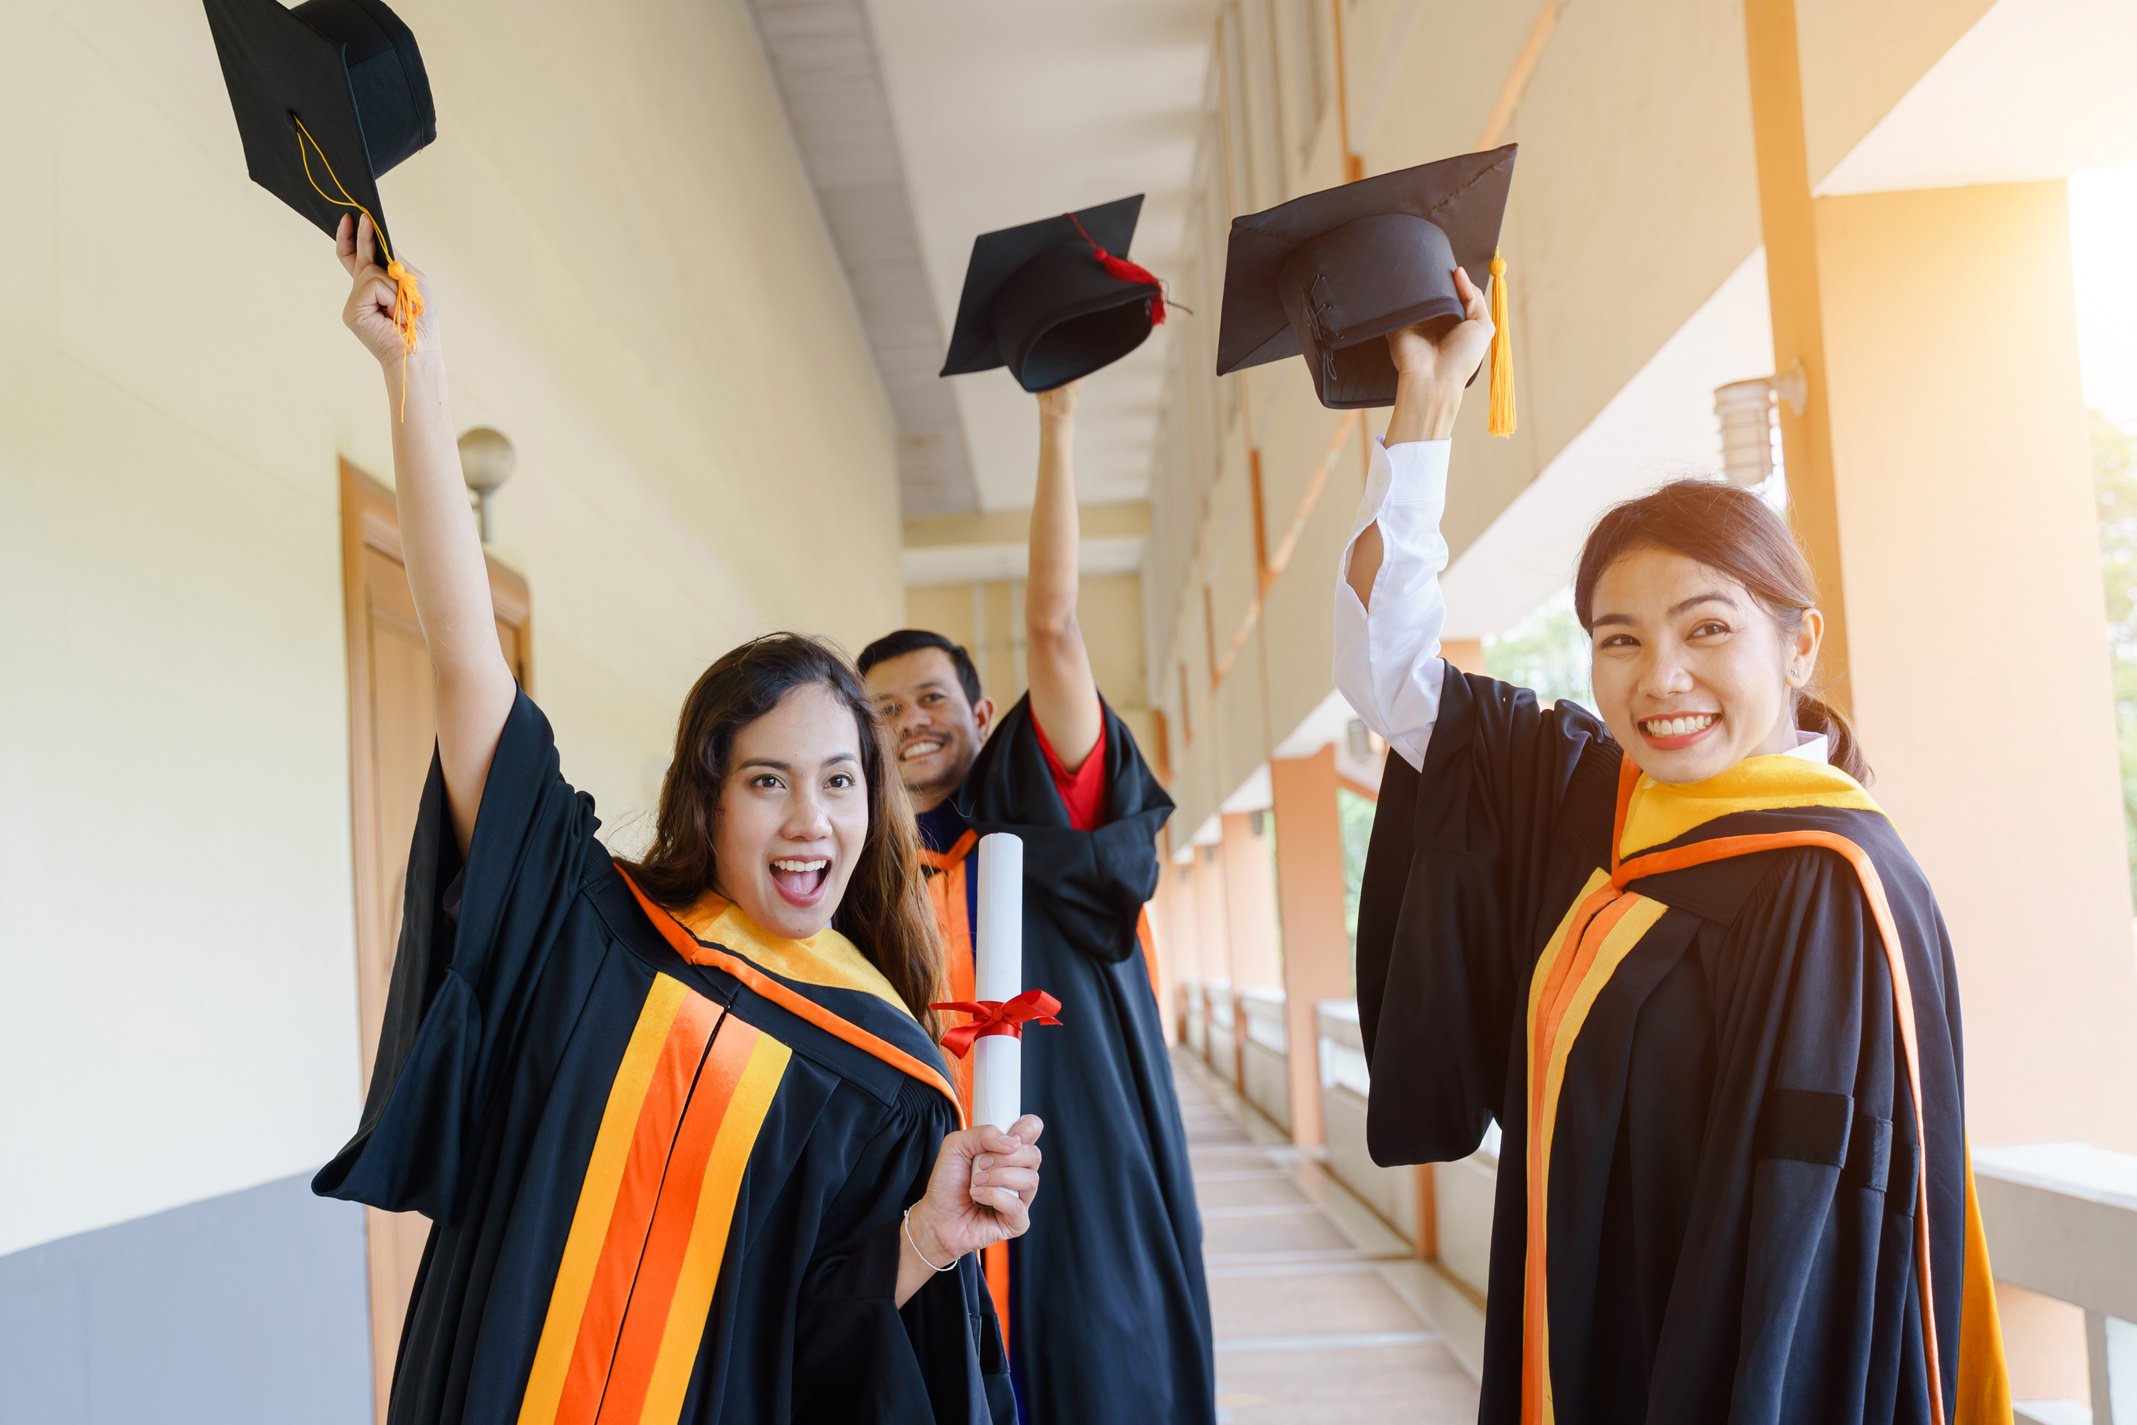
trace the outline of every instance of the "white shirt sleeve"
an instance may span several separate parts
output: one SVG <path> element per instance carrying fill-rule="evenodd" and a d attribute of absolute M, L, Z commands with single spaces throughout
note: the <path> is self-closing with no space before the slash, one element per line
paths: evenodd
<path fill-rule="evenodd" d="M 1446 611 L 1439 576 L 1448 563 L 1448 549 L 1440 531 L 1451 445 L 1447 440 L 1398 443 L 1388 448 L 1374 441 L 1367 486 L 1339 565 L 1334 610 L 1334 682 L 1361 718 L 1413 767 L 1420 770 L 1438 711 L 1444 666 L 1439 654 Z M 1352 552 L 1358 537 L 1377 520 L 1384 553 L 1372 587 L 1369 612 L 1346 581 Z"/>

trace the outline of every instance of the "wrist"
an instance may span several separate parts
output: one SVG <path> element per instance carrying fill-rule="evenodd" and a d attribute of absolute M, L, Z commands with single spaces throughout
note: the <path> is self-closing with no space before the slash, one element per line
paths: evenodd
<path fill-rule="evenodd" d="M 1462 385 L 1441 376 L 1423 373 L 1399 372 L 1395 407 L 1387 438 L 1389 444 L 1407 441 L 1450 439 L 1453 433 L 1463 394 Z"/>
<path fill-rule="evenodd" d="M 930 1271 L 940 1272 L 953 1265 L 960 1254 L 954 1252 L 942 1240 L 927 1204 L 924 1200 L 907 1209 L 903 1225 L 908 1247 Z"/>

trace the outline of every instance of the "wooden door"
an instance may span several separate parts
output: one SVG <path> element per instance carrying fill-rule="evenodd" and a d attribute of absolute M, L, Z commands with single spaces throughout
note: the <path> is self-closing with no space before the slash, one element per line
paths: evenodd
<path fill-rule="evenodd" d="M 342 467 L 343 553 L 349 668 L 355 908 L 362 1072 L 368 1086 L 387 997 L 400 923 L 408 850 L 435 741 L 435 706 L 432 673 L 405 575 L 393 496 L 387 488 L 344 463 Z M 399 1333 L 430 1226 L 421 1216 L 366 1210 L 376 1416 L 384 1421 Z M 528 592 L 523 579 L 492 562 L 490 576 L 501 647 L 521 686 L 531 686 Z"/>

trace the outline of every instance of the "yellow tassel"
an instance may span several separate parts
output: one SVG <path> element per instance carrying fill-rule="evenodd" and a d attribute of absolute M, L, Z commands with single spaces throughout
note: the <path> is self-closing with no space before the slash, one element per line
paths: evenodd
<path fill-rule="evenodd" d="M 1490 264 L 1492 287 L 1489 306 L 1495 330 L 1490 349 L 1489 402 L 1488 432 L 1495 436 L 1508 436 L 1516 430 L 1516 414 L 1506 273 L 1508 263 L 1496 253 Z"/>
<path fill-rule="evenodd" d="M 404 348 L 399 417 L 404 421 L 408 358 L 417 350 L 419 320 L 424 310 L 424 299 L 414 275 L 397 259 L 390 259 L 387 268 L 387 275 L 395 284 L 395 319 L 400 331 Z"/>
<path fill-rule="evenodd" d="M 324 151 L 298 117 L 292 113 L 291 120 L 300 135 L 300 157 L 307 180 L 322 199 L 336 206 L 352 209 L 371 220 L 376 242 L 387 260 L 387 276 L 395 283 L 395 321 L 401 335 L 404 351 L 402 367 L 399 418 L 404 422 L 408 357 L 416 353 L 418 342 L 418 322 L 424 310 L 424 300 L 415 277 L 392 253 L 383 229 L 369 209 L 356 201 L 334 173 Z M 318 151 L 328 178 L 342 196 L 338 199 L 322 190 L 308 168 L 310 151 Z"/>

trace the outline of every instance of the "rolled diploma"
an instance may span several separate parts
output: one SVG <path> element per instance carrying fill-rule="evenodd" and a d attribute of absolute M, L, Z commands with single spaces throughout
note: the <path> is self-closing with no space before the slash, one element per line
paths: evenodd
<path fill-rule="evenodd" d="M 1022 907 L 1023 851 L 1020 837 L 1009 833 L 991 833 L 978 841 L 978 920 L 975 947 L 974 993 L 977 1000 L 1007 1002 L 1022 991 Z M 1021 1083 L 1021 1041 L 1012 1035 L 987 1035 L 975 1041 L 973 1125 L 990 1124 L 1006 1131 L 1020 1115 Z"/>

